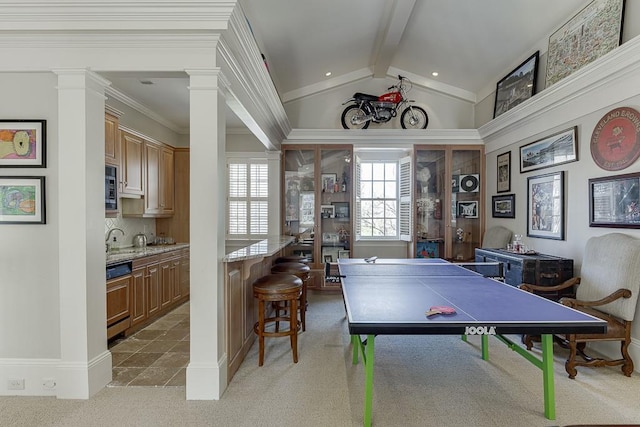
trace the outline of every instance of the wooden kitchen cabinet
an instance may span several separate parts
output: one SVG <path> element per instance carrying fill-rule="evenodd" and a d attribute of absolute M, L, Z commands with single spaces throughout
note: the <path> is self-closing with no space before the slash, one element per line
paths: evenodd
<path fill-rule="evenodd" d="M 126 317 L 127 323 L 117 323 L 121 326 L 108 331 L 110 338 L 122 332 L 128 335 L 140 329 L 173 309 L 187 300 L 189 293 L 189 248 L 183 248 L 144 257 L 133 259 L 131 275 L 107 282 L 108 325 L 121 321 Z M 125 295 L 125 285 L 127 290 Z M 128 312 L 126 316 L 122 314 Z"/>
<path fill-rule="evenodd" d="M 107 281 L 106 286 L 107 334 L 107 340 L 129 328 L 131 324 L 131 289 L 132 275 L 128 275 Z"/>
<path fill-rule="evenodd" d="M 167 216 L 173 214 L 174 208 L 174 154 L 172 149 L 145 141 L 146 175 L 145 204 L 144 215 Z"/>
<path fill-rule="evenodd" d="M 144 195 L 144 141 L 141 137 L 137 136 L 132 133 L 123 130 L 121 133 L 121 144 L 122 152 L 121 167 L 122 189 L 120 195 L 123 197 L 139 197 Z"/>
<path fill-rule="evenodd" d="M 105 163 L 120 168 L 121 164 L 121 156 L 120 154 L 121 150 L 119 126 L 119 118 L 115 115 L 108 112 L 105 115 Z"/>

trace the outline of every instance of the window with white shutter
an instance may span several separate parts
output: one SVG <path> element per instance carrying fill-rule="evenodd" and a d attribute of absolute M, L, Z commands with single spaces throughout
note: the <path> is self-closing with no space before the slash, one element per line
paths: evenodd
<path fill-rule="evenodd" d="M 268 233 L 268 199 L 269 195 L 268 166 L 267 161 L 253 160 L 242 161 L 237 159 L 228 162 L 228 190 L 227 213 L 227 236 L 235 238 L 246 238 L 265 237 Z"/>

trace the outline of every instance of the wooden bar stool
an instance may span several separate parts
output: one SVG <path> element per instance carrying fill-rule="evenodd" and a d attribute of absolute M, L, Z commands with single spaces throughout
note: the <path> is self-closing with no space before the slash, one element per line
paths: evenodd
<path fill-rule="evenodd" d="M 297 262 L 302 263 L 307 265 L 309 264 L 309 260 L 306 256 L 298 255 L 286 255 L 288 256 L 283 256 L 279 257 L 275 260 L 274 264 L 278 264 L 288 262 Z"/>
<path fill-rule="evenodd" d="M 259 303 L 258 310 L 258 321 L 254 326 L 254 332 L 258 335 L 259 341 L 259 366 L 262 366 L 264 361 L 264 337 L 272 337 L 289 336 L 293 355 L 293 362 L 297 363 L 298 359 L 297 348 L 297 336 L 299 327 L 299 323 L 297 317 L 298 301 L 302 291 L 303 284 L 300 278 L 291 274 L 270 274 L 257 279 L 253 284 L 253 292 Z M 285 303 L 289 303 L 291 307 L 288 317 L 285 313 L 281 316 L 277 310 L 275 317 L 266 317 L 265 306 L 265 302 Z M 265 328 L 267 324 L 274 322 L 278 326 L 281 321 L 289 322 L 289 329 L 282 331 L 277 327 L 275 331 L 266 331 Z"/>
<path fill-rule="evenodd" d="M 308 265 L 298 262 L 283 262 L 272 265 L 271 273 L 282 273 L 293 274 L 302 280 L 302 290 L 299 301 L 298 308 L 299 308 L 302 331 L 306 331 L 306 319 L 307 297 L 307 285 L 310 275 L 310 268 Z M 275 305 L 276 315 L 278 315 L 279 311 L 287 309 L 286 304 L 279 304 Z"/>

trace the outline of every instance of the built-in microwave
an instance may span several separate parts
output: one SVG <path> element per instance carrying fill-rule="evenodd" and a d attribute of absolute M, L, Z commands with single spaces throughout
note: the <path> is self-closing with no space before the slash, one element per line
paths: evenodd
<path fill-rule="evenodd" d="M 118 210 L 117 201 L 118 197 L 117 192 L 117 167 L 115 166 L 105 165 L 105 210 Z"/>

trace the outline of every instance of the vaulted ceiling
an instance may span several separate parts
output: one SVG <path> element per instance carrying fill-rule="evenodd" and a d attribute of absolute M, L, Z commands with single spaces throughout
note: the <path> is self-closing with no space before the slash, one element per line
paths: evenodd
<path fill-rule="evenodd" d="M 591 0 L 431 0 L 240 0 L 258 45 L 266 59 L 272 79 L 284 103 L 361 79 L 404 73 L 418 84 L 473 101 L 480 101 L 494 90 L 497 81 L 537 50 L 545 51 L 547 37 Z M 188 129 L 188 79 L 184 76 L 112 74 L 106 76 L 113 82 L 113 86 L 158 115 L 177 129 Z M 242 125 L 229 113 L 230 127 Z M 153 81 L 153 85 L 139 84 L 144 79 Z"/>

